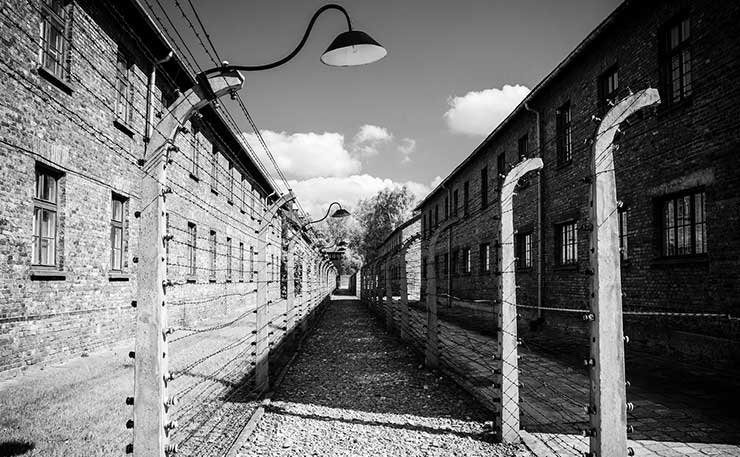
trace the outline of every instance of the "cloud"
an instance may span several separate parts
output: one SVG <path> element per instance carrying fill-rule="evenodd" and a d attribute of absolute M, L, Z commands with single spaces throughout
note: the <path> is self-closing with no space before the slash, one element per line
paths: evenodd
<path fill-rule="evenodd" d="M 263 137 L 283 173 L 290 178 L 308 178 L 320 176 L 347 176 L 360 171 L 361 167 L 361 161 L 352 155 L 345 146 L 344 136 L 338 133 L 325 132 L 321 133 L 296 133 L 276 132 L 269 130 L 262 130 Z M 273 173 L 274 169 L 254 133 L 244 133 L 244 137 L 256 152 L 261 162 Z"/>
<path fill-rule="evenodd" d="M 524 98 L 531 90 L 522 85 L 505 85 L 500 89 L 493 88 L 480 91 L 471 91 L 463 96 L 457 96 L 448 98 L 449 110 L 443 115 L 449 128 L 454 132 L 473 136 L 488 135 Z"/>
<path fill-rule="evenodd" d="M 431 181 L 430 186 L 430 188 L 433 189 L 437 187 L 443 180 L 444 179 L 440 176 L 438 175 Z"/>
<path fill-rule="evenodd" d="M 355 151 L 362 157 L 368 157 L 376 155 L 379 153 L 379 146 L 392 141 L 393 136 L 386 128 L 373 125 L 365 124 L 359 130 L 353 139 L 352 146 Z"/>
<path fill-rule="evenodd" d="M 389 187 L 398 187 L 406 185 L 418 200 L 426 196 L 430 190 L 429 186 L 413 181 L 397 182 L 390 179 L 377 177 L 365 174 L 342 177 L 316 177 L 304 180 L 289 180 L 290 185 L 304 209 L 317 219 L 324 216 L 326 209 L 331 202 L 336 201 L 348 208 L 354 208 L 360 200 L 371 196 L 383 189 Z"/>
<path fill-rule="evenodd" d="M 398 146 L 398 150 L 401 154 L 402 158 L 401 160 L 401 164 L 405 164 L 411 162 L 411 158 L 410 155 L 415 151 L 416 147 L 416 140 L 409 138 L 403 138 Z"/>

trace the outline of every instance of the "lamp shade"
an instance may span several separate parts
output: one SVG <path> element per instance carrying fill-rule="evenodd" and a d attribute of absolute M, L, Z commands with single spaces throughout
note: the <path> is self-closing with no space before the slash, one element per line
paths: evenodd
<path fill-rule="evenodd" d="M 367 34 L 361 31 L 355 30 L 352 30 L 339 34 L 330 45 L 321 57 L 321 61 L 326 65 L 339 67 L 363 65 L 377 61 L 384 57 L 387 53 L 386 49 Z"/>
<path fill-rule="evenodd" d="M 346 210 L 342 208 L 337 209 L 332 215 L 333 218 L 341 218 L 350 216 L 350 213 Z"/>

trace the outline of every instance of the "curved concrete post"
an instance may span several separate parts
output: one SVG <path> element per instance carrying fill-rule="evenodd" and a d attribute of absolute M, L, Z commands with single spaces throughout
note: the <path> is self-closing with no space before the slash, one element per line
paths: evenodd
<path fill-rule="evenodd" d="M 439 225 L 432 235 L 429 241 L 428 254 L 427 262 L 431 262 L 433 267 L 427 269 L 427 289 L 426 293 L 427 323 L 427 341 L 425 353 L 425 364 L 429 367 L 438 367 L 439 361 L 438 326 L 437 273 L 434 267 L 434 259 L 436 251 L 436 245 L 438 237 L 442 233 L 450 226 L 457 222 L 457 218 L 453 219 L 451 218 Z"/>
<path fill-rule="evenodd" d="M 167 325 L 166 288 L 166 220 L 167 168 L 168 155 L 174 144 L 174 139 L 189 118 L 198 110 L 209 103 L 200 87 L 196 86 L 179 96 L 157 125 L 146 149 L 141 187 L 141 202 L 147 202 L 140 211 L 139 260 L 137 271 L 137 315 L 135 353 L 133 421 L 134 425 L 134 456 L 139 457 L 164 455 L 168 439 L 167 401 L 168 355 L 166 337 L 164 331 Z M 241 88 L 244 80 L 242 76 L 235 72 L 213 75 L 208 81 L 213 85 L 215 96 L 219 97 Z"/>
<path fill-rule="evenodd" d="M 541 158 L 524 159 L 507 173 L 501 190 L 500 215 L 500 234 L 501 254 L 499 258 L 499 272 L 500 276 L 498 326 L 498 335 L 499 351 L 497 376 L 501 394 L 501 405 L 497 421 L 497 433 L 500 440 L 506 443 L 516 443 L 520 441 L 519 429 L 520 425 L 519 402 L 518 354 L 515 266 L 514 246 L 513 201 L 516 185 L 521 177 L 530 172 L 543 168 L 543 162 Z"/>
<path fill-rule="evenodd" d="M 591 324 L 592 353 L 589 362 L 591 366 L 590 449 L 593 456 L 627 456 L 625 371 L 624 362 L 624 345 L 619 240 L 618 207 L 614 169 L 614 137 L 620 124 L 636 111 L 661 102 L 657 89 L 648 88 L 623 99 L 611 109 L 600 123 L 594 145 L 591 167 L 592 178 L 590 219 L 593 227 L 591 234 L 591 261 L 593 276 L 591 302 L 594 318 Z"/>

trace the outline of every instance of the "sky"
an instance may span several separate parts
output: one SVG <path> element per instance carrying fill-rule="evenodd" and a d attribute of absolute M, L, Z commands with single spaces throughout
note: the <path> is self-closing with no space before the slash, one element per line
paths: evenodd
<path fill-rule="evenodd" d="M 340 2 L 349 12 L 354 28 L 368 33 L 386 48 L 389 55 L 374 64 L 340 69 L 321 64 L 319 58 L 334 37 L 347 29 L 345 20 L 339 11 L 327 11 L 318 19 L 303 50 L 291 62 L 272 70 L 245 73 L 246 81 L 240 95 L 303 207 L 314 217 L 321 217 L 332 200 L 350 207 L 385 187 L 406 184 L 420 199 L 472 152 L 483 139 L 594 27 L 618 6 L 620 0 L 569 0 L 547 1 L 523 0 L 345 0 Z M 234 64 L 255 65 L 272 62 L 289 53 L 299 42 L 313 13 L 326 2 L 315 0 L 191 0 L 222 59 Z M 163 18 L 158 2 L 166 9 L 202 69 L 213 66 L 195 34 L 184 20 L 175 0 L 152 1 L 153 11 Z M 257 155 L 265 155 L 257 139 L 237 106 L 225 101 Z M 198 28 L 187 0 L 178 1 Z"/>

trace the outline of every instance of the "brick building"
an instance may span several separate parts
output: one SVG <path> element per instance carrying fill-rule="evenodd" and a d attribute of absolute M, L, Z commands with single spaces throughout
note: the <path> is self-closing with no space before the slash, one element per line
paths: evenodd
<path fill-rule="evenodd" d="M 0 161 L 0 248 L 4 261 L 0 267 L 0 372 L 11 372 L 33 363 L 60 360 L 133 337 L 135 309 L 130 306 L 136 295 L 136 259 L 139 249 L 137 212 L 148 202 L 141 202 L 141 183 L 146 177 L 141 166 L 149 138 L 179 92 L 185 92 L 196 83 L 194 76 L 138 1 L 91 1 L 9 0 L 0 11 Z M 176 285 L 170 297 L 174 304 L 188 299 L 190 306 L 173 306 L 169 319 L 187 324 L 210 312 L 228 313 L 255 297 L 254 272 L 266 269 L 269 300 L 280 296 L 282 215 L 271 221 L 265 265 L 254 262 L 255 229 L 276 193 L 272 184 L 251 156 L 229 118 L 210 104 L 179 129 L 171 150 L 167 184 L 173 193 L 167 198 L 168 276 Z M 301 250 L 314 284 L 320 279 L 321 256 L 309 240 L 302 240 Z"/>
<path fill-rule="evenodd" d="M 517 290 L 519 304 L 532 307 L 587 308 L 588 233 L 581 229 L 588 222 L 588 173 L 596 124 L 591 117 L 605 114 L 611 102 L 648 86 L 660 89 L 661 105 L 632 117 L 615 154 L 618 199 L 624 202 L 619 215 L 624 309 L 631 312 L 713 313 L 721 316 L 653 316 L 626 314 L 625 331 L 634 341 L 691 357 L 709 355 L 718 364 L 740 359 L 739 321 L 726 316 L 739 316 L 740 268 L 740 177 L 739 138 L 734 111 L 739 102 L 740 3 L 697 0 L 639 2 L 626 0 L 572 51 L 478 147 L 420 203 L 423 274 L 437 274 L 437 292 L 454 297 L 440 300 L 446 305 L 496 297 L 497 235 L 501 176 L 523 157 L 542 157 L 545 168 L 518 187 L 514 203 Z M 585 332 L 586 326 L 567 313 L 539 310 L 548 323 Z M 430 258 L 430 240 L 440 224 L 451 218 L 458 219 L 438 235 L 434 256 Z M 538 310 L 521 310 L 526 320 L 538 316 Z"/>

